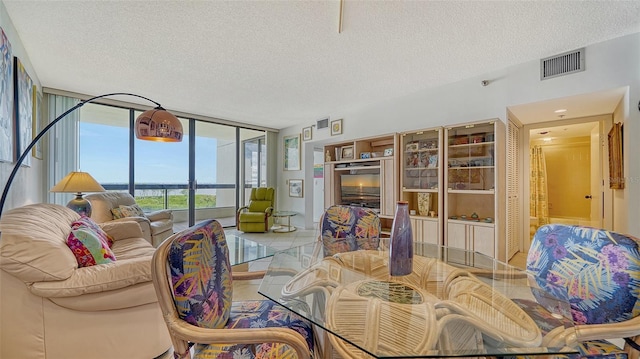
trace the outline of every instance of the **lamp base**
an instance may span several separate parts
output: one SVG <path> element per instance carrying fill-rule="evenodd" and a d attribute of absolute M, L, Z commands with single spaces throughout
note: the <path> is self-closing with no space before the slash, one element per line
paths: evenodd
<path fill-rule="evenodd" d="M 71 209 L 77 213 L 82 216 L 83 215 L 89 217 L 91 216 L 91 209 L 92 211 L 91 205 L 89 201 L 83 198 L 81 193 L 77 193 L 75 198 L 67 203 L 67 207 Z"/>

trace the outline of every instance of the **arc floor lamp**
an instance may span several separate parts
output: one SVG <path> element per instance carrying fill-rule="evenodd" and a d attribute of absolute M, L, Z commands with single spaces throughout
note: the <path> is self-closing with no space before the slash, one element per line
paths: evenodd
<path fill-rule="evenodd" d="M 182 142 L 183 130 L 181 122 L 172 114 L 164 109 L 160 104 L 148 98 L 139 95 L 128 93 L 110 93 L 93 97 L 87 100 L 83 100 L 57 117 L 52 121 L 41 131 L 36 135 L 17 160 L 13 169 L 5 185 L 0 202 L 0 216 L 1 216 L 9 191 L 11 185 L 22 163 L 26 157 L 31 154 L 32 147 L 57 123 L 68 115 L 86 104 L 101 98 L 120 95 L 131 96 L 141 98 L 154 103 L 157 107 L 143 112 L 136 120 L 134 129 L 136 137 L 143 140 L 167 142 Z"/>

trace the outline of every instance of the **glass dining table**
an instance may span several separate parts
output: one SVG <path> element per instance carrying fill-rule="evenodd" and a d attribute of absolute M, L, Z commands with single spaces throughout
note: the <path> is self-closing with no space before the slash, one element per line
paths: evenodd
<path fill-rule="evenodd" d="M 225 236 L 229 253 L 229 257 L 231 265 L 234 266 L 234 270 L 245 268 L 246 269 L 249 262 L 273 256 L 277 251 L 276 249 L 238 235 L 226 233 Z"/>
<path fill-rule="evenodd" d="M 576 349 L 566 346 L 567 338 L 575 334 L 571 318 L 569 303 L 543 294 L 527 272 L 478 253 L 422 243 L 414 243 L 413 272 L 405 276 L 390 276 L 388 270 L 388 250 L 375 250 L 346 252 L 327 257 L 323 256 L 322 243 L 317 242 L 276 252 L 258 290 L 260 294 L 310 321 L 314 326 L 322 357 L 327 358 L 337 355 L 347 358 L 415 358 L 513 356 L 549 356 L 578 353 Z"/>

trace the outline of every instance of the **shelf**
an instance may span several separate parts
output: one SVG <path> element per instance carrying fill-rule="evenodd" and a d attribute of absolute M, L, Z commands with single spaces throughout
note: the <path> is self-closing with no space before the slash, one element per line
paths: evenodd
<path fill-rule="evenodd" d="M 404 169 L 408 171 L 413 170 L 438 170 L 438 167 L 407 167 Z"/>
<path fill-rule="evenodd" d="M 453 194 L 457 193 L 464 194 L 478 194 L 489 195 L 493 195 L 495 194 L 495 190 L 494 189 L 488 190 L 460 190 L 448 189 L 447 192 Z"/>
<path fill-rule="evenodd" d="M 459 169 L 457 170 L 466 169 L 493 169 L 496 167 L 494 166 L 454 166 L 456 167 L 450 166 L 452 167 L 448 167 L 448 169 Z"/>
<path fill-rule="evenodd" d="M 341 167 L 335 167 L 334 170 L 337 171 L 344 171 L 357 170 L 376 169 L 380 169 L 380 166 L 378 165 L 374 166 L 361 166 Z"/>
<path fill-rule="evenodd" d="M 410 218 L 415 219 L 417 219 L 431 221 L 437 222 L 438 221 L 438 217 L 423 216 L 419 215 L 410 215 Z"/>
<path fill-rule="evenodd" d="M 477 221 L 473 220 L 453 219 L 448 219 L 446 220 L 450 223 L 454 223 L 468 225 L 476 225 L 485 227 L 489 227 L 493 228 L 496 224 L 493 222 L 485 222 L 481 220 Z"/>
<path fill-rule="evenodd" d="M 437 193 L 439 192 L 438 188 L 425 189 L 417 188 L 406 188 L 406 187 L 402 189 L 403 192 L 418 193 L 422 192 L 427 193 Z"/>
<path fill-rule="evenodd" d="M 493 145 L 496 143 L 492 141 L 493 142 L 484 142 L 470 143 L 462 144 L 450 145 L 447 147 L 451 148 L 455 148 L 470 147 L 488 145 Z"/>

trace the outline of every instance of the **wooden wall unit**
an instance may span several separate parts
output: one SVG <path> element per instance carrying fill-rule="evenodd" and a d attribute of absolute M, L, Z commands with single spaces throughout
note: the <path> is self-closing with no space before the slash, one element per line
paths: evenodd
<path fill-rule="evenodd" d="M 328 144 L 324 147 L 325 159 L 324 169 L 325 193 L 325 208 L 335 204 L 350 204 L 355 202 L 359 205 L 369 206 L 365 197 L 360 203 L 356 197 L 353 201 L 346 200 L 342 192 L 343 188 L 342 182 L 348 175 L 359 174 L 379 174 L 379 213 L 384 235 L 389 235 L 398 197 L 397 160 L 397 134 L 392 134 Z"/>
<path fill-rule="evenodd" d="M 445 227 L 445 245 L 479 252 L 507 262 L 505 235 L 506 194 L 505 125 L 498 119 L 447 127 L 444 134 L 445 150 L 445 162 L 448 168 L 444 173 L 444 211 L 447 217 Z"/>
<path fill-rule="evenodd" d="M 443 245 L 443 216 L 442 185 L 443 173 L 442 168 L 443 158 L 441 142 L 443 129 L 440 127 L 402 133 L 399 135 L 400 169 L 399 177 L 400 181 L 400 199 L 409 202 L 414 241 Z"/>
<path fill-rule="evenodd" d="M 336 204 L 353 204 L 344 200 L 343 189 L 342 182 L 348 182 L 346 174 L 379 172 L 380 203 L 379 211 L 384 237 L 390 235 L 397 200 L 409 201 L 414 240 L 475 251 L 506 262 L 508 260 L 506 250 L 506 136 L 504 123 L 495 119 L 486 121 L 386 135 L 331 144 L 324 146 L 325 160 L 325 207 Z M 425 207 L 426 197 L 430 200 Z"/>

